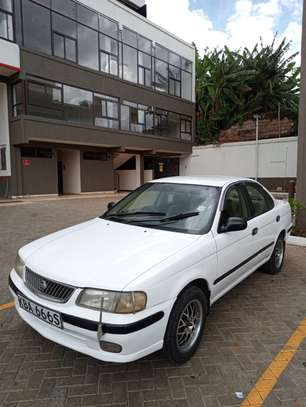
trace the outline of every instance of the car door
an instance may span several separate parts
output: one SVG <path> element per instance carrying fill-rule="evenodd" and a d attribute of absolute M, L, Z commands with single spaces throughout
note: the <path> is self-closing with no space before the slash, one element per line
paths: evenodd
<path fill-rule="evenodd" d="M 244 189 L 248 200 L 251 211 L 251 215 L 248 222 L 253 232 L 257 235 L 256 244 L 254 247 L 254 256 L 256 253 L 256 260 L 258 264 L 262 263 L 265 259 L 269 259 L 273 249 L 276 238 L 280 217 L 274 209 L 275 205 L 273 198 L 269 194 L 259 183 L 250 181 L 243 184 Z"/>
<path fill-rule="evenodd" d="M 244 274 L 248 272 L 255 264 L 253 256 L 257 246 L 257 235 L 253 231 L 253 225 L 248 223 L 246 228 L 243 230 L 228 232 L 221 232 L 220 225 L 230 217 L 238 217 L 247 220 L 251 217 L 249 205 L 241 183 L 235 183 L 228 188 L 225 192 L 221 202 L 221 206 L 219 216 L 218 227 L 213 231 L 216 244 L 217 254 L 217 274 L 213 286 L 213 294 L 216 299 L 220 297 L 240 280 Z"/>

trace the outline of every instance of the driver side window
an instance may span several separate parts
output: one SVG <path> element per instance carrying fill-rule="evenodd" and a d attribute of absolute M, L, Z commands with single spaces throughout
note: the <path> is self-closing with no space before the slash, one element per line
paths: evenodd
<path fill-rule="evenodd" d="M 239 187 L 240 186 L 234 186 L 228 190 L 225 197 L 223 213 L 225 220 L 231 217 L 238 217 L 243 219 L 246 220 L 248 219 L 248 212 L 246 203 L 243 195 Z"/>

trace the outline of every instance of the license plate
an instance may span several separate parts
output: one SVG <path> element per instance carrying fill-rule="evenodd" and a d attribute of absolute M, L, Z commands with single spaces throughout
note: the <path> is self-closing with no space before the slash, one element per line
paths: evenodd
<path fill-rule="evenodd" d="M 18 295 L 18 301 L 21 308 L 26 311 L 30 313 L 41 320 L 49 324 L 58 328 L 62 329 L 62 321 L 61 314 L 59 313 L 44 307 L 22 296 Z"/>

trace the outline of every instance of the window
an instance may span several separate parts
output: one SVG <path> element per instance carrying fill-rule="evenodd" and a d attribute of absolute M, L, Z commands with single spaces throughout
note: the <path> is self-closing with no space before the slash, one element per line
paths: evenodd
<path fill-rule="evenodd" d="M 155 51 L 155 55 L 157 58 L 162 60 L 166 62 L 169 62 L 169 51 L 165 48 L 157 44 L 156 43 Z"/>
<path fill-rule="evenodd" d="M 98 70 L 99 66 L 98 53 L 98 32 L 79 24 L 78 27 L 78 54 L 79 64 L 92 69 Z"/>
<path fill-rule="evenodd" d="M 52 153 L 52 149 L 44 148 L 23 147 L 22 147 L 20 150 L 21 152 L 21 157 L 32 158 L 46 158 L 51 159 L 53 155 Z"/>
<path fill-rule="evenodd" d="M 182 77 L 181 78 L 182 83 L 181 87 L 182 87 L 181 97 L 188 100 L 192 100 L 192 77 L 191 73 L 181 70 Z"/>
<path fill-rule="evenodd" d="M 104 16 L 100 15 L 99 18 L 99 31 L 110 36 L 116 39 L 118 39 L 119 35 L 119 26 L 117 22 L 113 21 L 108 18 Z"/>
<path fill-rule="evenodd" d="M 181 118 L 181 139 L 187 141 L 191 141 L 192 139 L 192 120 L 190 119 Z"/>
<path fill-rule="evenodd" d="M 155 134 L 160 135 L 158 136 L 163 136 L 167 137 L 168 135 L 168 126 L 169 128 L 168 119 L 168 112 L 164 110 L 158 109 L 155 110 L 154 119 L 154 128 Z"/>
<path fill-rule="evenodd" d="M 76 63 L 77 59 L 76 53 L 77 43 L 76 39 L 77 37 L 77 26 L 75 22 L 65 17 L 61 16 L 56 13 L 52 13 L 53 44 L 53 53 L 55 56 L 69 60 Z"/>
<path fill-rule="evenodd" d="M 150 87 L 152 86 L 152 59 L 150 55 L 143 52 L 138 51 L 138 83 L 145 86 Z"/>
<path fill-rule="evenodd" d="M 241 191 L 239 187 L 237 186 L 232 186 L 226 194 L 224 203 L 223 216 L 222 218 L 225 222 L 228 218 L 233 217 L 238 217 L 243 219 L 247 219 L 248 217 L 248 213 L 247 206 Z"/>
<path fill-rule="evenodd" d="M 249 197 L 252 204 L 252 217 L 255 217 L 260 215 L 270 210 L 274 207 L 274 203 L 272 198 L 270 196 L 260 185 L 253 183 L 247 183 L 246 185 L 246 189 Z"/>
<path fill-rule="evenodd" d="M 110 159 L 110 154 L 106 152 L 100 152 L 84 151 L 83 154 L 83 158 L 84 160 L 101 161 L 109 161 Z"/>
<path fill-rule="evenodd" d="M 156 59 L 155 62 L 155 88 L 160 91 L 168 93 L 168 64 L 160 60 Z"/>
<path fill-rule="evenodd" d="M 128 131 L 135 132 L 141 132 L 139 133 L 145 132 L 148 125 L 147 118 L 148 107 L 143 105 L 139 105 L 135 103 L 127 101 L 124 101 L 121 107 L 121 128 Z"/>
<path fill-rule="evenodd" d="M 93 96 L 92 92 L 64 85 L 63 88 L 64 89 L 65 119 L 72 122 L 88 124 L 93 124 L 93 113 L 92 109 L 93 103 Z"/>
<path fill-rule="evenodd" d="M 119 65 L 118 61 L 119 45 L 117 40 L 104 34 L 100 34 L 100 70 L 106 73 L 118 76 L 118 71 Z"/>
<path fill-rule="evenodd" d="M 63 119 L 62 96 L 62 85 L 47 81 L 29 81 L 27 86 L 28 94 L 28 100 L 27 113 L 31 115 L 35 115 L 50 118 L 59 119 Z"/>
<path fill-rule="evenodd" d="M 52 0 L 52 9 L 55 10 L 64 15 L 71 18 L 76 19 L 76 3 L 72 0 L 64 0 L 66 1 L 60 0 Z"/>
<path fill-rule="evenodd" d="M 175 113 L 169 112 L 168 115 L 168 136 L 174 138 L 180 138 L 180 117 L 179 115 Z"/>
<path fill-rule="evenodd" d="M 23 0 L 23 29 L 24 43 L 25 47 L 28 47 L 40 51 L 44 53 L 51 54 L 51 30 L 50 11 L 47 9 L 32 2 L 28 0 Z"/>
<path fill-rule="evenodd" d="M 13 85 L 13 116 L 16 117 L 23 113 L 23 94 L 24 96 L 23 82 L 19 82 Z"/>
<path fill-rule="evenodd" d="M 82 5 L 78 4 L 77 9 L 78 21 L 96 30 L 98 30 L 98 23 L 99 25 L 98 18 L 98 14 L 95 12 Z"/>
<path fill-rule="evenodd" d="M 137 83 L 137 50 L 127 45 L 123 45 L 123 79 L 136 83 Z"/>
<path fill-rule="evenodd" d="M 13 25 L 13 9 L 12 0 L 0 0 L 0 38 L 3 38 L 12 41 L 14 40 Z"/>
<path fill-rule="evenodd" d="M 6 146 L 0 146 L 0 170 L 3 171 L 7 170 L 6 153 Z"/>
<path fill-rule="evenodd" d="M 123 27 L 122 34 L 122 41 L 127 44 L 131 45 L 132 47 L 137 48 L 137 33 L 134 32 L 130 30 L 125 27 Z"/>
<path fill-rule="evenodd" d="M 169 93 L 172 95 L 180 97 L 181 95 L 181 70 L 178 68 L 172 65 L 169 65 Z"/>
<path fill-rule="evenodd" d="M 119 103 L 117 98 L 110 97 L 105 95 L 101 95 L 95 94 L 94 97 L 95 122 L 95 125 L 98 126 L 117 129 L 119 128 Z"/>

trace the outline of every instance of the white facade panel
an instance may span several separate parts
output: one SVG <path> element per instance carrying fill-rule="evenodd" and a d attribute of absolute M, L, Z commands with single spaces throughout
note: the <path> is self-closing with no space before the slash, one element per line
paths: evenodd
<path fill-rule="evenodd" d="M 14 43 L 1 39 L 0 40 L 0 66 L 2 66 L 12 68 L 17 72 L 20 68 L 20 50 L 18 45 Z"/>
<path fill-rule="evenodd" d="M 2 169 L 1 162 L 0 165 L 0 177 L 6 177 L 11 176 L 10 148 L 9 129 L 8 110 L 7 89 L 7 85 L 3 83 L 0 83 L 0 148 L 5 149 L 5 155 L 6 169 Z"/>
<path fill-rule="evenodd" d="M 180 162 L 180 175 L 185 175 L 189 176 L 196 175 L 225 175 L 250 177 L 254 178 L 256 175 L 256 141 L 247 142 L 225 143 L 226 144 L 194 147 L 192 155 L 186 158 L 182 158 Z M 297 165 L 297 137 L 262 140 L 259 143 L 258 178 L 295 178 Z"/>

